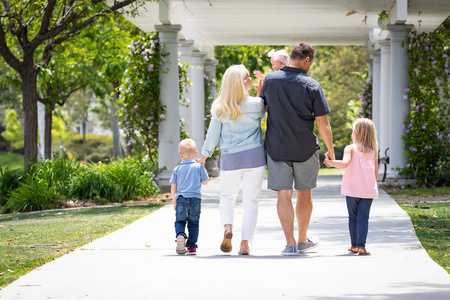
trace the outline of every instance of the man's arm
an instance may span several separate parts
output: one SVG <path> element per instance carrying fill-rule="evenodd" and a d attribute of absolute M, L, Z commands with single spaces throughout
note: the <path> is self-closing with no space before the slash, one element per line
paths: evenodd
<path fill-rule="evenodd" d="M 333 145 L 333 140 L 331 127 L 328 119 L 326 115 L 322 115 L 324 116 L 316 116 L 316 123 L 321 139 L 323 140 L 328 151 L 326 155 L 332 160 L 336 159 L 335 158 L 335 155 Z"/>

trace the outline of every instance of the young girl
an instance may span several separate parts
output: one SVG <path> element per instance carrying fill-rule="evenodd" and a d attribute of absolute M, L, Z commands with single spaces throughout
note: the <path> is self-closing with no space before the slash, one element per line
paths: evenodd
<path fill-rule="evenodd" d="M 289 55 L 285 50 L 281 50 L 275 51 L 273 48 L 268 54 L 269 58 L 270 56 L 273 71 L 277 71 L 281 69 L 284 65 L 285 66 L 289 65 Z M 256 70 L 253 73 L 257 78 L 263 80 L 265 77 L 260 71 Z"/>
<path fill-rule="evenodd" d="M 204 164 L 207 157 L 212 155 L 217 144 L 219 144 L 221 152 L 220 169 L 220 203 L 219 208 L 224 228 L 224 237 L 220 249 L 224 252 L 231 252 L 232 248 L 231 240 L 232 236 L 234 213 L 234 206 L 241 182 L 243 186 L 242 200 L 243 204 L 243 213 L 241 243 L 238 255 L 248 255 L 250 251 L 248 246 L 256 225 L 261 187 L 266 167 L 266 158 L 261 127 L 261 121 L 265 116 L 265 107 L 261 98 L 248 96 L 247 91 L 252 88 L 252 81 L 249 73 L 243 65 L 236 65 L 228 68 L 224 74 L 222 81 L 222 86 L 218 97 L 213 103 L 211 110 L 212 117 L 201 153 L 202 157 L 196 161 Z"/>
<path fill-rule="evenodd" d="M 369 255 L 370 253 L 365 248 L 366 241 L 368 230 L 368 222 L 371 205 L 374 198 L 378 198 L 378 189 L 377 185 L 378 177 L 378 171 L 376 129 L 372 121 L 368 119 L 362 118 L 356 120 L 353 124 L 352 138 L 353 144 L 345 147 L 343 158 L 342 160 L 332 160 L 326 155 L 324 163 L 329 167 L 335 167 L 344 169 L 341 194 L 346 196 L 347 205 L 349 217 L 349 229 L 351 241 L 351 246 L 347 249 L 351 252 L 361 255 Z"/>

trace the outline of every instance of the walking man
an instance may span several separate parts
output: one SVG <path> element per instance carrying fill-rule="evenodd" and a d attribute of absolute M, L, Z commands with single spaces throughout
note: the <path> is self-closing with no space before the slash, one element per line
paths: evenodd
<path fill-rule="evenodd" d="M 261 90 L 260 97 L 264 99 L 268 114 L 265 146 L 267 154 L 268 172 L 268 188 L 278 192 L 277 211 L 286 240 L 286 247 L 280 254 L 285 255 L 294 255 L 317 247 L 318 240 L 306 237 L 313 206 L 311 194 L 311 189 L 316 187 L 318 174 L 320 166 L 319 159 L 319 142 L 313 131 L 315 121 L 318 131 L 328 150 L 327 154 L 331 160 L 335 158 L 331 128 L 327 116 L 329 108 L 319 83 L 307 75 L 313 61 L 315 49 L 305 43 L 301 43 L 292 50 L 290 62 L 290 66 L 284 66 L 278 71 L 267 74 Z M 295 211 L 292 203 L 293 183 L 297 194 L 297 201 Z M 294 220 L 296 216 L 298 224 L 298 240 L 294 239 Z"/>

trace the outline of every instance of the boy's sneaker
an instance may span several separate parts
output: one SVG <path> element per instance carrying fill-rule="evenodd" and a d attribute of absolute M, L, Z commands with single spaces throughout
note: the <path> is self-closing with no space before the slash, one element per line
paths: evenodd
<path fill-rule="evenodd" d="M 177 254 L 182 255 L 186 254 L 185 240 L 186 240 L 184 236 L 181 234 L 180 233 L 177 237 L 176 242 L 177 242 L 176 251 Z"/>
<path fill-rule="evenodd" d="M 194 246 L 190 246 L 187 248 L 186 255 L 196 255 L 196 247 Z"/>
<path fill-rule="evenodd" d="M 319 239 L 318 238 L 312 239 L 314 238 L 308 238 L 308 242 L 306 243 L 298 243 L 297 245 L 297 249 L 298 253 L 302 253 L 315 248 L 317 247 L 319 243 Z"/>
<path fill-rule="evenodd" d="M 297 255 L 297 250 L 296 245 L 292 245 L 290 246 L 286 246 L 286 247 L 281 253 L 281 255 L 288 256 L 292 256 Z"/>

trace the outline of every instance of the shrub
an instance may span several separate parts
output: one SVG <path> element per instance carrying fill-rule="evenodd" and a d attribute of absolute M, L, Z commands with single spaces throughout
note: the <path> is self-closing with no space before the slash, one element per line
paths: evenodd
<path fill-rule="evenodd" d="M 5 212 L 26 212 L 38 210 L 43 210 L 53 208 L 60 204 L 57 199 L 57 195 L 55 192 L 55 187 L 50 185 L 44 180 L 40 178 L 37 174 L 27 173 L 24 177 L 24 179 L 19 188 L 12 192 L 10 197 L 6 205 Z"/>
<path fill-rule="evenodd" d="M 449 53 L 448 44 L 448 30 L 440 28 L 434 32 L 411 33 L 409 53 L 410 59 L 410 69 L 409 73 L 411 78 L 409 86 L 404 89 L 405 93 L 404 100 L 410 99 L 411 105 L 411 114 L 405 122 L 403 129 L 405 133 L 402 138 L 405 142 L 405 149 L 408 160 L 408 166 L 402 167 L 401 174 L 412 174 L 419 183 L 429 187 L 440 184 L 448 184 L 450 176 L 450 131 L 449 126 L 450 118 L 448 102 L 450 97 L 448 58 Z"/>
<path fill-rule="evenodd" d="M 113 145 L 112 136 L 87 134 L 85 143 L 82 142 L 82 134 L 78 134 L 74 135 L 72 139 L 63 143 L 66 152 L 73 156 L 76 160 L 81 161 L 99 162 L 100 161 L 107 162 L 113 155 Z"/>
<path fill-rule="evenodd" d="M 18 188 L 21 179 L 23 174 L 22 173 L 23 171 L 19 169 L 13 170 L 8 166 L 4 169 L 0 167 L 0 206 L 4 206 L 7 202 L 8 199 L 13 191 Z"/>
<path fill-rule="evenodd" d="M 151 169 L 151 167 L 147 168 L 141 165 L 137 159 L 123 159 L 114 162 L 106 167 L 106 172 L 112 179 L 119 188 L 121 192 L 120 197 L 121 200 L 130 200 L 138 196 L 148 196 L 157 194 L 159 190 L 154 181 L 153 173 L 146 169 Z"/>
<path fill-rule="evenodd" d="M 109 202 L 115 202 L 120 200 L 120 189 L 111 178 L 106 173 L 93 169 L 88 169 L 78 175 L 80 176 L 75 177 L 69 189 L 69 196 L 81 200 L 93 200 L 101 204 Z"/>

